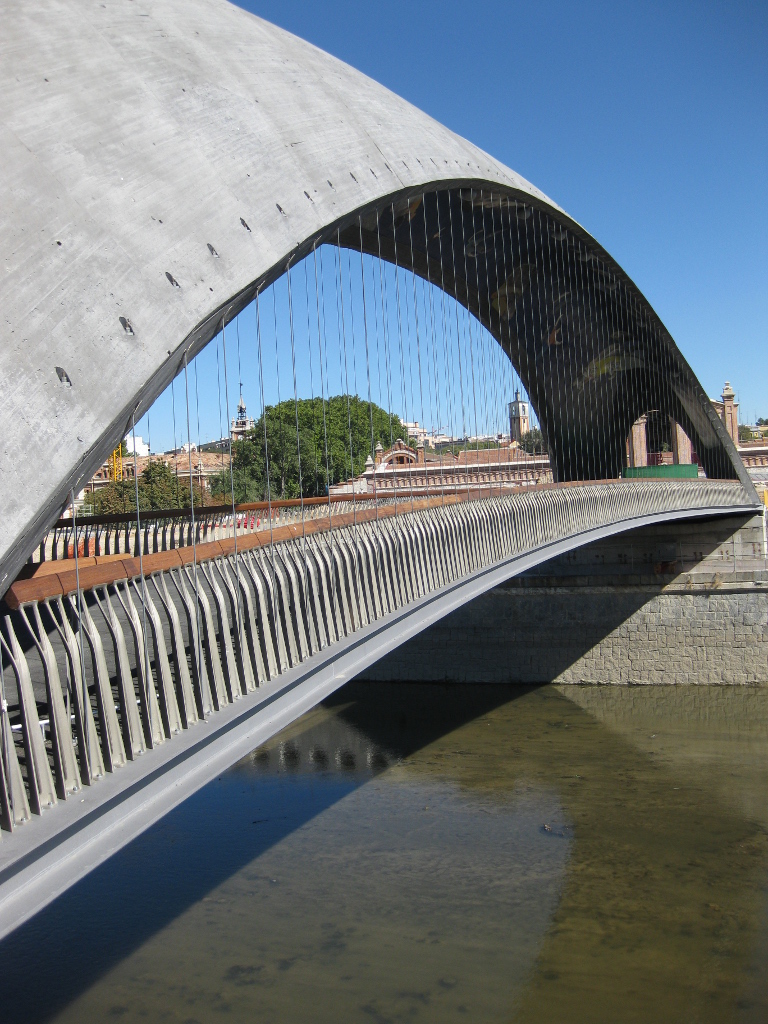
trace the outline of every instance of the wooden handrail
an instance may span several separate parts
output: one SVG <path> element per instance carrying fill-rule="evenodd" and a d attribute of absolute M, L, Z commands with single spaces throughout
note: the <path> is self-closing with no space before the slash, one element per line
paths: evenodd
<path fill-rule="evenodd" d="M 266 511 L 285 508 L 313 507 L 346 502 L 361 502 L 377 500 L 388 500 L 409 501 L 411 488 L 394 489 L 380 487 L 376 492 L 326 496 L 313 498 L 300 498 L 235 504 L 235 513 L 257 511 Z M 77 515 L 78 528 L 90 526 L 130 524 L 136 521 L 136 510 L 131 512 L 100 515 Z M 145 522 L 155 519 L 190 519 L 192 511 L 190 505 L 182 508 L 140 510 L 141 521 Z M 207 515 L 232 515 L 232 504 L 218 505 L 201 505 L 195 507 L 195 516 L 203 517 Z M 51 529 L 71 529 L 74 521 L 71 517 L 58 519 Z M 455 486 L 441 490 L 441 495 L 460 495 L 466 492 L 466 486 Z M 514 481 L 500 481 L 501 486 L 519 488 L 519 483 Z M 584 483 L 591 484 L 603 482 L 591 480 L 570 482 L 559 486 Z M 547 487 L 552 484 L 531 485 Z M 495 484 L 496 490 L 500 484 Z"/>
<path fill-rule="evenodd" d="M 466 496 L 455 495 L 403 502 L 397 507 L 390 505 L 334 515 L 329 519 L 314 519 L 275 528 L 271 531 L 242 534 L 237 537 L 237 550 L 241 551 L 270 546 L 271 542 L 282 542 L 339 528 L 445 505 L 451 505 L 467 500 Z M 44 600 L 77 592 L 77 577 L 73 558 L 54 562 L 41 563 L 32 577 L 16 579 L 4 596 L 6 603 L 14 610 L 29 602 Z M 81 590 L 86 590 L 141 576 L 141 567 L 139 557 L 121 555 L 110 555 L 78 558 L 78 571 Z M 146 575 L 192 564 L 194 554 L 198 563 L 235 553 L 235 538 L 196 544 L 194 550 L 191 545 L 142 556 L 143 570 Z"/>
<path fill-rule="evenodd" d="M 245 503 L 235 505 L 235 512 L 266 511 L 270 509 L 291 508 L 305 506 L 328 505 L 330 498 L 326 496 L 317 498 L 282 499 L 278 501 Z M 131 512 L 100 515 L 77 515 L 78 528 L 93 525 L 129 524 L 135 522 L 136 514 L 135 510 Z M 140 509 L 140 514 L 143 521 L 155 519 L 187 519 L 191 517 L 192 510 L 190 506 L 181 508 L 144 510 Z M 222 505 L 201 505 L 195 507 L 195 515 L 202 517 L 207 515 L 232 514 L 232 504 Z M 59 529 L 72 528 L 72 517 L 58 519 L 52 528 Z M 353 500 L 351 496 L 330 496 L 331 504 Z M 355 495 L 357 500 L 373 499 L 373 495 L 366 496 Z"/>
<path fill-rule="evenodd" d="M 271 542 L 282 542 L 339 528 L 467 501 L 499 496 L 499 486 L 488 485 L 474 490 L 468 495 L 465 491 L 424 498 L 404 499 L 400 502 L 307 520 L 253 533 L 242 533 L 237 536 L 237 550 L 242 551 L 269 546 Z M 77 577 L 73 559 L 68 558 L 25 567 L 3 597 L 7 605 L 14 610 L 29 602 L 44 600 L 77 592 Z M 86 590 L 141 576 L 140 558 L 122 554 L 78 558 L 78 569 L 81 589 Z M 194 554 L 198 563 L 235 553 L 235 537 L 190 545 L 142 556 L 144 575 L 192 564 Z M 635 484 L 641 481 L 609 479 L 540 484 L 524 488 L 509 486 L 500 493 L 540 492 L 610 484 Z M 643 484 L 668 485 L 669 481 L 642 480 Z M 696 484 L 695 480 L 679 479 L 674 484 Z M 318 499 L 326 504 L 328 499 Z"/>

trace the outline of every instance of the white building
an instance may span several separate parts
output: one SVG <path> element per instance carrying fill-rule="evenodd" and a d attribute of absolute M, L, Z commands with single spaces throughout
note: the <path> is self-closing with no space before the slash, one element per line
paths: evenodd
<path fill-rule="evenodd" d="M 419 421 L 412 422 L 402 421 L 402 423 L 407 432 L 409 440 L 421 445 L 435 449 L 462 443 L 466 439 L 446 434 L 437 429 L 430 430 L 420 425 Z"/>
<path fill-rule="evenodd" d="M 149 445 L 144 443 L 143 438 L 139 435 L 135 435 L 135 454 L 142 457 L 150 455 L 150 450 Z M 129 434 L 125 439 L 128 454 L 132 456 L 134 453 L 134 436 Z"/>
<path fill-rule="evenodd" d="M 231 420 L 231 436 L 233 441 L 244 439 L 245 435 L 255 427 L 255 420 L 248 417 L 245 402 L 241 391 L 237 409 L 236 417 Z"/>

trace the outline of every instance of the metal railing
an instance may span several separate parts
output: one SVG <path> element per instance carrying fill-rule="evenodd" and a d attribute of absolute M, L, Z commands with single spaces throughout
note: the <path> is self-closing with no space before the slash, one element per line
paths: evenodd
<path fill-rule="evenodd" d="M 544 486 L 532 478 L 516 482 L 473 482 L 468 486 L 439 489 L 432 485 L 381 489 L 375 494 L 364 494 L 238 504 L 233 515 L 232 505 L 199 506 L 194 508 L 194 527 L 190 508 L 141 510 L 141 530 L 137 531 L 135 511 L 126 513 L 62 518 L 45 534 L 29 560 L 30 565 L 75 558 L 74 532 L 76 528 L 78 540 L 78 555 L 85 558 L 119 554 L 138 556 L 140 538 L 141 553 L 145 555 L 192 545 L 193 535 L 196 544 L 225 539 L 309 521 L 328 520 L 329 516 L 397 505 L 407 508 L 412 501 L 428 498 L 453 498 L 458 495 L 480 498 Z"/>
<path fill-rule="evenodd" d="M 631 524 L 641 518 L 745 509 L 750 501 L 739 482 L 703 480 L 665 481 L 640 480 L 546 487 L 477 499 L 457 495 L 396 502 L 345 502 L 317 507 L 317 514 L 292 522 L 229 539 L 203 541 L 195 546 L 150 550 L 141 562 L 128 554 L 86 564 L 80 558 L 60 560 L 58 570 L 17 580 L 7 594 L 2 633 L 3 690 L 0 730 L 0 822 L 7 831 L 178 734 L 350 634 L 432 592 L 469 578 L 481 570 L 613 524 Z"/>

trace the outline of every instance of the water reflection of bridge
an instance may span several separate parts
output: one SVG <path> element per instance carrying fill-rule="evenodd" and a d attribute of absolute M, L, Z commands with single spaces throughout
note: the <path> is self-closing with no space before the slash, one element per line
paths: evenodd
<path fill-rule="evenodd" d="M 9 223 L 17 259 L 0 284 L 16 342 L 0 347 L 3 378 L 15 381 L 2 408 L 0 590 L 5 596 L 0 804 L 5 830 L 27 822 L 0 850 L 0 932 L 11 928 L 227 765 L 411 635 L 522 569 L 587 541 L 646 523 L 754 511 L 758 499 L 729 438 L 692 372 L 640 291 L 588 233 L 526 181 L 338 62 L 233 7 L 185 0 L 183 18 L 172 0 L 161 0 L 149 15 L 103 11 L 102 37 L 120 58 L 97 66 L 89 59 L 90 13 L 76 4 L 54 7 L 32 25 L 15 9 L 2 15 L 13 55 L 0 70 L 11 149 L 4 149 L 3 170 L 39 198 Z M 239 522 L 233 469 L 228 511 L 190 508 L 115 522 L 58 522 L 64 505 L 168 387 L 191 456 L 198 359 L 215 347 L 220 415 L 229 416 L 233 322 L 240 370 L 240 312 L 254 316 L 252 356 L 260 383 L 264 438 L 251 438 L 267 514 Z M 492 434 L 511 394 L 521 388 L 535 412 L 548 452 L 554 485 L 511 490 L 492 478 L 464 491 L 442 479 L 429 497 L 378 493 L 346 503 L 272 502 L 295 467 L 298 493 L 322 493 L 334 483 L 333 458 L 353 476 L 376 450 L 374 395 L 394 408 L 393 387 L 414 420 L 430 402 L 455 436 Z M 621 481 L 631 425 L 647 410 L 674 420 L 694 445 L 706 479 Z M 46 98 L 19 85 L 42 65 L 65 24 L 72 46 L 72 77 L 52 89 L 68 115 L 33 133 Z M 348 437 L 334 439 L 325 420 L 333 391 L 346 400 Z M 268 437 L 267 412 L 284 406 L 286 380 L 296 409 Z M 299 385 L 304 364 L 316 422 L 300 424 Z M 354 441 L 350 396 L 365 392 L 371 427 L 358 423 Z M 37 241 L 50 227 L 50 210 L 63 227 L 44 260 Z M 82 98 L 120 92 L 126 103 L 91 110 Z M 107 140 L 131 137 L 131 150 L 116 152 Z M 178 101 L 164 102 L 171 82 Z M 40 278 L 57 282 L 41 294 Z"/>
<path fill-rule="evenodd" d="M 3 944 L 8 964 L 53 963 L 52 985 L 14 988 L 3 1003 L 9 1019 L 42 1020 L 71 1000 L 69 1019 L 102 1019 L 118 1004 L 153 1018 L 172 1006 L 178 990 L 167 979 L 197 986 L 196 1012 L 224 998 L 245 1016 L 255 1007 L 286 1020 L 305 1015 L 330 972 L 356 977 L 356 990 L 340 994 L 354 1019 L 361 992 L 376 990 L 384 1003 L 383 976 L 393 992 L 428 992 L 445 972 L 475 993 L 478 973 L 470 946 L 491 991 L 504 994 L 492 1019 L 505 1015 L 514 994 L 517 1016 L 526 1021 L 569 1019 L 576 990 L 588 1004 L 633 976 L 649 982 L 625 998 L 636 1008 L 641 997 L 647 1019 L 677 1021 L 692 1004 L 704 1019 L 716 1003 L 726 1019 L 736 990 L 759 1007 L 765 1003 L 764 938 L 766 693 L 753 687 L 555 687 L 452 686 L 353 683 L 242 761 Z M 244 987 L 227 967 L 244 959 L 257 966 L 301 959 L 267 988 Z M 329 963 L 327 921 L 359 927 L 359 921 L 387 923 L 358 931 Z M 719 949 L 719 985 L 695 984 L 713 947 Z M 488 968 L 489 914 L 504 956 Z M 74 967 L 57 954 L 67 943 L 86 952 Z M 426 930 L 440 939 L 438 960 L 423 955 Z M 97 942 L 107 906 L 111 923 L 109 943 Z M 701 816 L 713 824 L 702 841 Z M 469 928 L 456 929 L 457 908 Z M 215 935 L 218 957 L 210 957 L 211 935 Z M 681 991 L 680 976 L 695 980 Z"/>

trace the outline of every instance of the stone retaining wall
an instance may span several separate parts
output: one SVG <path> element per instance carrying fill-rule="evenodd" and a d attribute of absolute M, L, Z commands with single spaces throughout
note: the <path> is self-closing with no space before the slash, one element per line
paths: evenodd
<path fill-rule="evenodd" d="M 467 605 L 395 651 L 365 673 L 365 678 L 455 682 L 680 684 L 689 683 L 768 684 L 768 572 L 756 542 L 762 533 L 762 517 L 743 522 L 732 536 L 717 535 L 724 527 L 712 523 L 690 528 L 677 539 L 669 528 L 652 528 L 590 546 L 513 580 Z M 695 549 L 700 560 L 684 557 Z"/>

